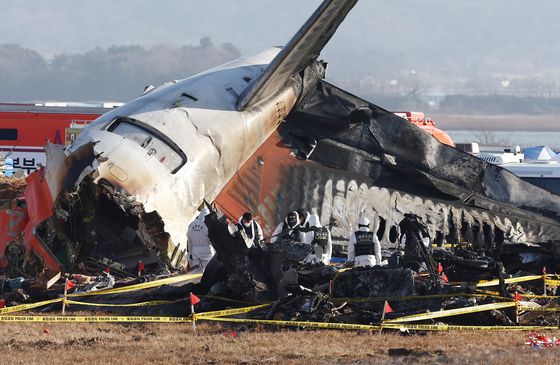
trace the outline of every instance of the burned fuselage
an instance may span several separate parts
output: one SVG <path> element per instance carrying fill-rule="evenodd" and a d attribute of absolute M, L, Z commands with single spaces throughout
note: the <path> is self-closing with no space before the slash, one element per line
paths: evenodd
<path fill-rule="evenodd" d="M 413 125 L 374 105 L 322 81 L 294 109 L 282 126 L 251 158 L 217 199 L 218 204 L 225 206 L 226 210 L 234 210 L 233 200 L 241 206 L 240 191 L 250 191 L 243 199 L 250 211 L 258 211 L 266 222 L 279 222 L 288 211 L 303 207 L 320 215 L 323 224 L 338 222 L 332 228 L 333 238 L 341 242 L 346 241 L 357 225 L 359 216 L 368 216 L 383 245 L 395 247 L 400 232 L 398 224 L 407 213 L 417 214 L 427 225 L 432 239 L 437 243 L 466 241 L 474 243 L 477 248 L 490 253 L 498 252 L 503 242 L 538 244 L 552 252 L 558 252 L 560 236 L 560 197 L 530 184 L 503 169 L 443 144 Z M 269 234 L 273 227 L 265 227 Z"/>
<path fill-rule="evenodd" d="M 50 246 L 78 244 L 83 254 L 105 247 L 104 253 L 120 252 L 109 259 L 118 260 L 128 256 L 139 258 L 142 247 L 156 251 L 166 264 L 175 267 L 186 267 L 186 231 L 203 199 L 212 201 L 247 159 L 265 140 L 285 117 L 296 101 L 296 88 L 288 87 L 270 102 L 260 103 L 258 108 L 242 112 L 236 110 L 237 97 L 246 86 L 277 53 L 278 49 L 274 48 L 254 56 L 239 60 L 197 76 L 155 89 L 138 99 L 99 118 L 82 133 L 75 143 L 65 150 L 53 145 L 46 148 L 49 159 L 46 176 L 55 199 L 53 219 L 43 232 L 44 240 Z M 155 262 L 153 258 L 143 256 L 144 262 Z"/>

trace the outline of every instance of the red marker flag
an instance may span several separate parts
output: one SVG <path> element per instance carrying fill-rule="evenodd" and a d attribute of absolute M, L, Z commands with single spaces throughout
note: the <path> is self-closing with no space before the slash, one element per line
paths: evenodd
<path fill-rule="evenodd" d="M 65 290 L 67 291 L 75 287 L 76 286 L 74 282 L 70 280 L 66 279 Z"/>
<path fill-rule="evenodd" d="M 384 312 L 387 313 L 392 313 L 393 311 L 393 310 L 389 304 L 388 302 L 385 302 Z"/>
<path fill-rule="evenodd" d="M 444 283 L 449 283 L 449 281 L 445 273 L 443 271 L 442 274 L 442 279 Z"/>
<path fill-rule="evenodd" d="M 437 273 L 440 274 L 443 272 L 443 268 L 441 263 L 438 263 L 437 269 Z"/>
<path fill-rule="evenodd" d="M 191 305 L 195 305 L 201 301 L 197 296 L 192 293 L 190 293 L 190 301 Z"/>
<path fill-rule="evenodd" d="M 516 292 L 515 291 L 514 299 L 517 303 L 518 302 L 522 300 L 522 296 Z"/>
<path fill-rule="evenodd" d="M 110 273 L 111 269 L 110 265 L 109 267 L 108 265 L 104 270 L 105 273 Z"/>
<path fill-rule="evenodd" d="M 138 262 L 138 272 L 143 272 L 145 268 L 144 264 L 141 260 L 139 261 Z"/>
<path fill-rule="evenodd" d="M 0 299 L 0 308 L 5 308 L 5 299 Z"/>

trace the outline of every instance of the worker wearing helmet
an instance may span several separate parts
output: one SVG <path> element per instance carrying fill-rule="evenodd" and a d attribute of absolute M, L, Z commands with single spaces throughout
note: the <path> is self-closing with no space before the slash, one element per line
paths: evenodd
<path fill-rule="evenodd" d="M 203 208 L 197 218 L 189 225 L 187 233 L 187 249 L 189 261 L 190 273 L 203 273 L 207 265 L 214 255 L 215 251 L 208 236 L 208 229 L 205 223 L 205 217 L 209 214 L 209 210 L 207 208 Z"/>
<path fill-rule="evenodd" d="M 368 219 L 364 217 L 359 219 L 358 226 L 358 230 L 351 235 L 348 245 L 348 262 L 353 263 L 355 267 L 380 265 L 382 260 L 380 243 L 376 235 L 372 232 L 370 232 L 369 227 L 370 223 Z"/>
<path fill-rule="evenodd" d="M 295 211 L 290 211 L 283 222 L 279 224 L 273 233 L 270 242 L 273 243 L 280 239 L 291 239 L 299 242 L 303 242 L 304 236 L 300 229 L 300 222 L 298 213 Z"/>
<path fill-rule="evenodd" d="M 322 227 L 320 221 L 318 214 L 312 214 L 308 221 L 310 230 L 305 237 L 305 242 L 313 246 L 313 250 L 304 260 L 305 263 L 317 263 L 321 262 L 328 266 L 332 255 L 332 246 L 331 233 L 327 227 Z"/>

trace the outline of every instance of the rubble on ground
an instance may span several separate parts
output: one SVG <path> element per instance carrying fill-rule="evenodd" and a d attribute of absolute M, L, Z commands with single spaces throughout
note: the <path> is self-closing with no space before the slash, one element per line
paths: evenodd
<path fill-rule="evenodd" d="M 303 259 L 314 249 L 307 244 L 281 239 L 272 244 L 262 242 L 250 246 L 244 236 L 235 232 L 217 212 L 213 211 L 205 220 L 216 254 L 198 283 L 188 282 L 108 295 L 94 296 L 90 293 L 148 282 L 185 273 L 171 270 L 165 265 L 150 266 L 138 273 L 133 264 L 123 265 L 121 261 L 91 256 L 76 262 L 73 271 L 64 277 L 77 285 L 69 292 L 79 300 L 85 294 L 89 305 L 113 303 L 116 307 L 95 307 L 113 313 L 183 315 L 189 314 L 188 293 L 195 293 L 203 299 L 197 308 L 201 312 L 266 303 L 272 304 L 243 315 L 253 319 L 370 324 L 409 315 L 488 305 L 516 300 L 519 310 L 509 307 L 421 321 L 425 323 L 504 325 L 557 325 L 558 315 L 557 279 L 547 286 L 540 280 L 509 283 L 515 277 L 542 273 L 545 266 L 551 273 L 558 270 L 557 253 L 544 247 L 505 242 L 499 251 L 485 250 L 464 242 L 445 247 L 425 246 L 425 225 L 417 216 L 407 216 L 401 223 L 401 232 L 406 235 L 402 245 L 385 251 L 388 264 L 384 266 L 349 268 L 343 266 L 303 263 Z M 13 266 L 4 267 L 0 281 L 0 301 L 8 307 L 58 298 L 64 294 L 64 282 L 58 282 L 47 290 L 42 272 L 24 275 L 13 270 Z M 5 191 L 9 199 L 22 190 L 19 180 L 2 183 L 15 188 Z M 139 302 L 155 302 L 153 306 L 117 306 Z M 16 260 L 19 253 L 8 250 L 8 260 Z M 384 301 L 390 303 L 392 313 L 384 313 Z M 138 255 L 131 250 L 128 261 L 138 260 Z M 70 310 L 89 308 L 78 304 L 71 304 Z M 57 303 L 45 308 L 51 311 L 61 306 Z M 479 283 L 490 280 L 496 281 L 481 287 Z"/>

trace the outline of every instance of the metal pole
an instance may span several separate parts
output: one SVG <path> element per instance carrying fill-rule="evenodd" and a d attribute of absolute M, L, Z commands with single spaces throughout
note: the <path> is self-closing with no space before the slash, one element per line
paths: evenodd
<path fill-rule="evenodd" d="M 197 334 L 196 327 L 196 319 L 194 306 L 195 305 L 191 304 L 191 308 L 192 322 L 192 327 L 195 334 Z"/>
<path fill-rule="evenodd" d="M 547 274 L 546 269 L 546 267 L 543 267 L 543 292 L 545 296 L 547 295 L 547 291 L 546 278 Z"/>
<path fill-rule="evenodd" d="M 62 315 L 65 315 L 65 310 L 67 298 L 67 284 L 65 280 L 64 289 L 64 295 L 62 305 Z"/>
<path fill-rule="evenodd" d="M 381 315 L 380 329 L 378 333 L 380 336 L 381 334 L 383 329 L 383 325 L 386 312 L 386 310 L 388 302 L 386 301 L 385 301 L 383 306 L 382 317 Z"/>

